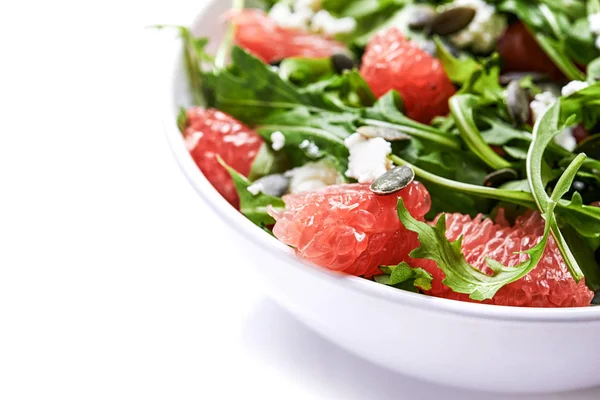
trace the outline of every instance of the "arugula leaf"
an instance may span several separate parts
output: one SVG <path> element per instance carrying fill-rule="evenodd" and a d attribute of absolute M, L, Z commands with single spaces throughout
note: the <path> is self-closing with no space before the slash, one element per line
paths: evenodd
<path fill-rule="evenodd" d="M 277 113 L 263 120 L 261 124 L 256 127 L 256 131 L 264 138 L 268 140 L 273 132 L 279 131 L 285 136 L 286 152 L 289 156 L 292 166 L 299 166 L 315 158 L 308 156 L 299 146 L 306 140 L 313 142 L 319 149 L 319 158 L 328 155 L 339 161 L 335 164 L 342 173 L 347 170 L 348 150 L 344 143 L 344 139 L 356 131 L 356 123 L 358 116 L 353 114 L 341 114 L 326 112 L 311 112 L 307 107 L 300 107 L 289 111 Z"/>
<path fill-rule="evenodd" d="M 560 193 L 554 201 L 547 195 L 545 186 L 542 180 L 542 168 L 544 151 L 548 145 L 552 140 L 560 131 L 558 124 L 560 115 L 560 100 L 545 112 L 543 116 L 539 118 L 534 127 L 533 138 L 527 157 L 527 175 L 532 194 L 540 211 L 545 214 L 552 203 L 558 201 L 569 189 L 573 176 L 567 186 L 563 179 L 567 174 L 563 175 L 555 187 L 554 191 Z M 552 234 L 570 272 L 576 282 L 577 282 L 584 276 L 564 239 L 557 224 L 555 223 L 550 226 Z M 580 154 L 571 165 L 581 165 L 587 156 Z"/>
<path fill-rule="evenodd" d="M 480 64 L 472 58 L 467 56 L 464 56 L 460 59 L 454 56 L 443 43 L 439 37 L 435 37 L 434 39 L 436 46 L 436 53 L 437 57 L 441 62 L 450 80 L 455 83 L 462 84 L 466 82 L 477 70 L 481 68 Z"/>
<path fill-rule="evenodd" d="M 585 277 L 586 286 L 592 291 L 597 292 L 600 288 L 600 266 L 597 262 L 594 254 L 596 249 L 590 247 L 583 238 L 579 235 L 575 229 L 568 225 L 562 227 L 562 232 L 565 238 L 567 244 L 573 253 L 575 258 Z"/>
<path fill-rule="evenodd" d="M 230 66 L 224 70 L 215 71 L 206 75 L 205 84 L 208 93 L 209 105 L 237 118 L 243 122 L 251 124 L 258 122 L 276 111 L 291 109 L 300 106 L 305 106 L 315 111 L 329 110 L 342 111 L 341 107 L 328 100 L 324 94 L 305 91 L 284 80 L 274 71 L 260 60 L 239 47 L 235 46 L 231 55 L 232 61 Z"/>
<path fill-rule="evenodd" d="M 179 112 L 177 118 L 177 125 L 179 129 L 182 134 L 184 133 L 188 123 L 187 113 L 185 108 L 184 107 L 180 107 Z"/>
<path fill-rule="evenodd" d="M 460 94 L 452 97 L 449 101 L 450 108 L 452 115 L 459 130 L 462 138 L 472 152 L 490 167 L 496 170 L 511 167 L 511 163 L 501 157 L 491 149 L 485 141 L 476 125 L 473 114 L 474 108 L 478 102 L 478 98 L 472 95 Z"/>
<path fill-rule="evenodd" d="M 277 209 L 285 209 L 285 204 L 281 198 L 268 195 L 261 193 L 254 195 L 248 191 L 248 187 L 252 184 L 249 180 L 225 163 L 221 157 L 217 156 L 218 162 L 228 171 L 232 178 L 240 199 L 240 211 L 251 221 L 258 226 L 263 227 L 274 224 L 275 220 L 267 213 L 267 206 L 271 206 Z"/>
<path fill-rule="evenodd" d="M 432 275 L 422 268 L 413 268 L 405 262 L 402 262 L 395 266 L 389 266 L 379 267 L 384 274 L 373 277 L 376 282 L 401 289 L 414 292 L 418 292 L 418 289 L 427 290 L 431 290 L 433 277 Z"/>
<path fill-rule="evenodd" d="M 590 29 L 589 22 L 585 16 L 574 22 L 567 32 L 565 39 L 565 49 L 567 54 L 576 62 L 583 65 L 587 65 L 589 63 L 598 55 L 598 51 L 595 45 L 595 39 Z"/>
<path fill-rule="evenodd" d="M 534 268 L 542 257 L 549 237 L 549 224 L 547 223 L 542 240 L 528 251 L 524 252 L 530 256 L 528 260 L 514 267 L 506 267 L 494 260 L 487 259 L 488 266 L 494 271 L 494 275 L 488 275 L 470 265 L 466 260 L 462 252 L 462 237 L 451 243 L 446 237 L 446 215 L 442 215 L 434 226 L 418 221 L 412 217 L 406 208 L 401 197 L 398 203 L 398 215 L 403 225 L 408 229 L 417 233 L 421 246 L 409 253 L 412 258 L 423 258 L 433 260 L 446 276 L 443 283 L 457 293 L 469 294 L 471 299 L 481 301 L 493 298 L 497 291 L 504 286 L 525 276 Z M 546 216 L 550 222 L 554 220 L 553 205 L 549 207 L 550 212 Z"/>
<path fill-rule="evenodd" d="M 279 74 L 282 79 L 289 81 L 298 86 L 303 87 L 315 82 L 332 77 L 335 73 L 331 58 L 311 58 L 291 57 L 283 60 L 279 67 Z"/>
<path fill-rule="evenodd" d="M 170 28 L 174 28 L 178 30 L 183 44 L 183 57 L 192 99 L 194 105 L 203 106 L 206 104 L 203 92 L 203 77 L 202 62 L 213 63 L 213 58 L 206 53 L 205 48 L 207 46 L 209 39 L 204 37 L 196 38 L 189 29 L 183 26 L 162 25 L 158 25 L 154 27 L 158 29 Z"/>
<path fill-rule="evenodd" d="M 566 45 L 562 42 L 555 40 L 548 36 L 541 33 L 536 33 L 534 36 L 540 46 L 555 64 L 565 75 L 569 80 L 585 80 L 585 75 L 576 66 L 566 53 Z"/>
<path fill-rule="evenodd" d="M 462 252 L 462 237 L 451 243 L 446 237 L 446 219 L 444 213 L 438 220 L 434 227 L 414 219 L 404 205 L 403 199 L 399 198 L 398 207 L 398 215 L 403 225 L 408 229 L 417 233 L 421 246 L 409 253 L 412 258 L 424 258 L 434 260 L 446 276 L 443 282 L 455 292 L 469 294 L 471 299 L 481 301 L 491 298 L 504 286 L 522 278 L 532 270 L 543 257 L 550 233 L 556 225 L 554 210 L 558 201 L 568 190 L 585 156 L 581 154 L 567 169 L 557 184 L 551 198 L 548 198 L 547 206 L 544 210 L 543 215 L 546 222 L 542 240 L 536 245 L 523 253 L 529 255 L 529 259 L 513 267 L 506 267 L 501 263 L 490 258 L 486 259 L 488 265 L 493 271 L 493 275 L 488 275 L 470 265 L 466 260 Z"/>
<path fill-rule="evenodd" d="M 263 143 L 260 148 L 252 164 L 248 179 L 252 181 L 271 174 L 283 172 L 288 169 L 288 162 L 286 154 L 283 152 L 279 152 L 275 153 L 271 148 L 271 146 L 267 143 Z"/>
<path fill-rule="evenodd" d="M 587 67 L 587 82 L 591 84 L 593 84 L 600 80 L 600 57 L 598 57 L 590 62 Z"/>
<path fill-rule="evenodd" d="M 531 133 L 521 130 L 516 129 L 510 125 L 498 119 L 484 116 L 480 119 L 490 126 L 489 128 L 481 132 L 481 136 L 487 144 L 501 146 L 505 145 L 512 141 L 522 141 L 531 142 Z"/>

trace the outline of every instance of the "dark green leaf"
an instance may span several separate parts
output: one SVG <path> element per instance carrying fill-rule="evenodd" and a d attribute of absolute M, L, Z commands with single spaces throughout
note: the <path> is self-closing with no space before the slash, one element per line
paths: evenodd
<path fill-rule="evenodd" d="M 188 123 L 187 114 L 186 110 L 184 107 L 180 107 L 180 109 L 177 118 L 177 125 L 179 129 L 182 134 L 184 133 Z"/>
<path fill-rule="evenodd" d="M 395 266 L 380 267 L 384 274 L 375 277 L 375 280 L 380 283 L 398 288 L 415 292 L 419 289 L 426 290 L 430 290 L 433 277 L 428 272 L 421 268 L 413 268 L 405 262 L 403 262 Z"/>
<path fill-rule="evenodd" d="M 452 54 L 442 42 L 439 37 L 435 37 L 436 50 L 436 54 L 442 63 L 443 67 L 451 81 L 458 84 L 462 84 L 468 80 L 472 76 L 474 72 L 481 68 L 478 62 L 471 57 L 465 56 L 459 59 Z"/>
<path fill-rule="evenodd" d="M 240 211 L 255 224 L 262 227 L 275 224 L 275 221 L 267 212 L 267 206 L 271 206 L 277 209 L 285 209 L 285 204 L 281 198 L 271 196 L 261 193 L 254 195 L 247 190 L 252 183 L 245 177 L 226 164 L 219 156 L 217 159 L 228 171 L 232 178 L 240 199 Z"/>

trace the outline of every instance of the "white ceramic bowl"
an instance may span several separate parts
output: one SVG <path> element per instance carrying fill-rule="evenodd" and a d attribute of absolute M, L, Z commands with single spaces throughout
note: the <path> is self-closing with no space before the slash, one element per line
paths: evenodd
<path fill-rule="evenodd" d="M 248 253 L 247 260 L 265 282 L 271 296 L 307 325 L 333 342 L 366 359 L 408 375 L 449 385 L 482 390 L 505 392 L 547 392 L 569 390 L 600 385 L 600 356 L 597 351 L 600 340 L 600 308 L 562 309 L 527 309 L 463 303 L 401 291 L 358 278 L 333 274 L 300 261 L 289 248 L 256 227 L 228 204 L 213 188 L 196 166 L 185 147 L 175 122 L 178 106 L 187 104 L 186 79 L 179 53 L 173 64 L 172 75 L 168 77 L 165 111 L 165 126 L 172 149 L 184 173 L 202 198 L 232 231 L 231 240 L 236 241 L 236 248 Z M 229 8 L 229 2 L 213 0 L 196 19 L 192 29 L 197 35 L 212 37 L 217 43 L 225 31 L 220 15 Z"/>

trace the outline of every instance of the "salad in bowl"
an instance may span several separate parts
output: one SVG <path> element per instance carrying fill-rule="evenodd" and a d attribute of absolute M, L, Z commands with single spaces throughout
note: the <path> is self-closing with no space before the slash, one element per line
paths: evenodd
<path fill-rule="evenodd" d="M 459 301 L 518 307 L 589 307 L 600 300 L 600 214 L 600 1 L 510 0 L 399 1 L 367 0 L 236 1 L 221 17 L 229 30 L 214 53 L 207 51 L 210 38 L 194 36 L 186 27 L 178 27 L 183 43 L 184 61 L 193 107 L 182 107 L 177 122 L 187 149 L 202 173 L 227 202 L 260 228 L 294 250 L 297 256 L 324 269 L 368 279 L 374 284 Z"/>

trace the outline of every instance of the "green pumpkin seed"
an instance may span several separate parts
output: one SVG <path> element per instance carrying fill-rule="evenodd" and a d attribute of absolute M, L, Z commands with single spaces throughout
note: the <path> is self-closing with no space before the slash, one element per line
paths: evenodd
<path fill-rule="evenodd" d="M 380 137 L 388 141 L 402 141 L 409 140 L 412 138 L 410 136 L 399 131 L 394 129 L 382 127 L 370 126 L 362 126 L 357 129 L 357 132 L 363 136 L 369 138 L 375 138 Z"/>
<path fill-rule="evenodd" d="M 516 126 L 520 126 L 529 120 L 530 112 L 529 98 L 526 90 L 520 86 L 520 82 L 515 80 L 508 85 L 506 94 L 507 108 Z"/>
<path fill-rule="evenodd" d="M 429 27 L 428 32 L 431 35 L 436 35 L 447 36 L 459 32 L 468 26 L 472 21 L 476 14 L 476 10 L 469 7 L 454 7 L 446 10 L 440 13 L 434 18 Z"/>
<path fill-rule="evenodd" d="M 504 85 L 508 85 L 513 81 L 519 81 L 525 78 L 530 78 L 534 83 L 541 82 L 549 80 L 549 76 L 547 74 L 538 72 L 510 72 L 501 75 L 499 79 L 500 84 Z"/>
<path fill-rule="evenodd" d="M 487 175 L 484 180 L 484 186 L 491 187 L 498 187 L 508 182 L 513 181 L 519 178 L 518 172 L 513 169 L 509 168 L 504 168 L 506 169 L 501 169 L 493 172 Z"/>
<path fill-rule="evenodd" d="M 379 195 L 385 195 L 394 193 L 406 187 L 414 180 L 415 174 L 411 168 L 407 166 L 398 166 L 388 171 L 375 180 L 370 187 L 371 191 Z"/>

